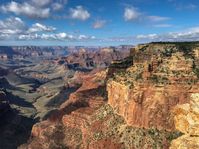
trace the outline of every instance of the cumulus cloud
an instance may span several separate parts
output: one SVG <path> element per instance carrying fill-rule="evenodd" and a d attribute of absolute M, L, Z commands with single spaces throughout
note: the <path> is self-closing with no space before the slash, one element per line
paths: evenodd
<path fill-rule="evenodd" d="M 11 12 L 17 15 L 22 15 L 26 16 L 30 18 L 34 18 L 41 19 L 48 18 L 50 15 L 50 8 L 43 8 L 37 7 L 26 2 L 22 3 L 18 3 L 14 1 L 11 2 L 6 5 L 2 5 L 1 8 L 2 11 L 8 13 L 6 12 Z"/>
<path fill-rule="evenodd" d="M 4 20 L 0 20 L 0 40 L 14 40 L 12 39 L 19 40 L 33 40 L 31 41 L 38 40 L 43 40 L 62 41 L 81 41 L 94 40 L 95 38 L 94 36 L 90 36 L 81 34 L 79 35 L 75 33 L 71 34 L 64 32 L 57 32 L 56 28 L 55 27 L 46 25 L 39 23 L 32 24 L 31 26 L 26 25 L 22 19 L 17 17 L 11 17 Z"/>
<path fill-rule="evenodd" d="M 25 24 L 20 18 L 16 17 L 11 17 L 9 18 L 8 18 L 5 20 L 4 21 L 0 20 L 0 33 L 2 37 L 3 37 L 13 34 L 18 34 L 23 32 L 26 28 Z"/>
<path fill-rule="evenodd" d="M 0 20 L 0 40 L 51 40 L 55 40 L 68 41 L 66 40 L 75 41 L 79 41 L 94 40 L 95 38 L 94 36 L 82 35 L 84 34 L 79 35 L 76 33 L 71 34 L 64 32 L 59 33 L 55 27 L 39 23 L 38 22 L 31 25 L 25 23 L 21 18 L 17 17 L 11 17 L 4 20 Z M 62 9 L 67 2 L 67 0 L 29 0 L 27 1 L 12 1 L 7 3 L 0 6 L 0 10 L 4 12 L 5 13 L 13 13 L 16 15 L 21 16 L 25 16 L 29 18 L 36 19 L 45 19 L 50 17 L 50 13 L 53 11 L 58 11 Z M 70 18 L 74 19 L 83 20 L 81 21 L 87 20 L 90 16 L 90 14 L 86 9 L 81 6 L 77 6 L 77 7 L 69 9 L 69 12 Z"/>
<path fill-rule="evenodd" d="M 95 29 L 99 29 L 105 26 L 106 22 L 106 20 L 96 20 L 93 24 L 93 28 Z"/>
<path fill-rule="evenodd" d="M 137 20 L 141 14 L 142 13 L 138 12 L 138 10 L 136 8 L 132 7 L 127 7 L 129 8 L 125 8 L 124 15 L 125 22 L 126 21 L 130 21 Z"/>
<path fill-rule="evenodd" d="M 83 21 L 88 20 L 86 19 L 90 18 L 90 13 L 85 9 L 81 6 L 77 6 L 76 8 L 71 8 L 70 11 L 70 17 L 73 19 L 75 19 Z"/>
<path fill-rule="evenodd" d="M 36 23 L 32 25 L 32 27 L 28 29 L 28 33 L 41 32 L 51 32 L 56 30 L 56 28 L 51 26 L 47 26 L 39 23 Z"/>

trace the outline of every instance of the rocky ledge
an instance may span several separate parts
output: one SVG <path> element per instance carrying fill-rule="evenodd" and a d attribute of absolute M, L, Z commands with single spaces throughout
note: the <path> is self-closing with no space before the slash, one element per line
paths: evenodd
<path fill-rule="evenodd" d="M 175 108 L 173 112 L 175 116 L 174 118 L 175 122 L 175 126 L 177 130 L 181 131 L 184 135 L 173 141 L 172 142 L 170 149 L 198 149 L 199 147 L 199 93 L 195 94 L 192 94 L 190 104 L 185 104 L 177 106 Z"/>
<path fill-rule="evenodd" d="M 181 104 L 188 103 L 190 100 L 190 94 L 199 92 L 198 85 L 199 85 L 197 73 L 198 67 L 198 49 L 188 45 L 190 51 L 187 53 L 186 48 L 181 45 L 180 47 L 176 44 L 150 44 L 148 45 L 143 45 L 140 47 L 135 48 L 131 50 L 131 60 L 133 64 L 129 66 L 129 62 L 123 63 L 123 68 L 127 67 L 124 71 L 121 70 L 121 64 L 115 66 L 115 70 L 119 69 L 122 71 L 114 73 L 111 78 L 108 82 L 107 88 L 108 94 L 108 103 L 111 105 L 115 112 L 125 118 L 126 122 L 131 126 L 136 127 L 143 127 L 147 129 L 154 128 L 161 130 L 165 129 L 169 131 L 175 130 L 174 123 L 171 111 L 176 105 Z M 111 67 L 111 73 L 113 70 Z"/>

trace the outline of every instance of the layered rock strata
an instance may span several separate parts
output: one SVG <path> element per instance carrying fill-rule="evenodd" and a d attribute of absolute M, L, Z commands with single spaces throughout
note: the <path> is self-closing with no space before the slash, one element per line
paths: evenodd
<path fill-rule="evenodd" d="M 168 44 L 150 44 L 148 45 L 144 45 L 137 49 L 135 48 L 131 50 L 131 54 L 132 60 L 133 65 L 129 66 L 128 67 L 129 63 L 126 63 L 127 67 L 124 71 L 114 73 L 112 77 L 109 81 L 107 86 L 108 96 L 108 103 L 111 105 L 115 112 L 125 118 L 126 122 L 131 126 L 136 127 L 143 127 L 147 129 L 154 128 L 161 130 L 165 129 L 169 131 L 175 130 L 173 118 L 171 112 L 172 108 L 179 104 L 189 103 L 190 98 L 190 94 L 199 92 L 198 85 L 199 85 L 198 80 L 197 73 L 195 72 L 194 65 L 198 59 L 194 54 L 190 58 L 189 54 L 191 54 L 193 49 L 190 49 L 190 53 L 187 54 L 183 49 L 178 49 L 178 45 Z M 122 68 L 115 65 L 115 69 Z M 111 73 L 113 70 L 111 67 Z"/>
<path fill-rule="evenodd" d="M 180 105 L 175 107 L 174 112 L 173 110 L 175 117 L 174 116 L 175 125 L 176 129 L 182 132 L 184 135 L 175 140 L 172 141 L 170 149 L 198 149 L 199 147 L 199 93 L 197 93 L 191 95 L 191 99 L 190 104 L 186 104 Z"/>

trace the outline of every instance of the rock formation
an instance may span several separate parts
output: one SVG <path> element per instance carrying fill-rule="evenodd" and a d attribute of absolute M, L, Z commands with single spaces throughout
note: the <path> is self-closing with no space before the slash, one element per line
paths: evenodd
<path fill-rule="evenodd" d="M 197 93 L 191 95 L 191 99 L 190 104 L 186 104 L 180 105 L 175 107 L 173 112 L 174 112 L 175 117 L 174 118 L 175 122 L 175 126 L 177 130 L 181 131 L 184 135 L 173 141 L 172 142 L 170 149 L 198 149 L 199 147 L 199 93 Z"/>
<path fill-rule="evenodd" d="M 71 65 L 73 64 L 73 68 L 74 66 L 78 67 L 81 67 L 89 69 L 96 68 L 103 68 L 108 67 L 111 63 L 112 61 L 117 60 L 121 60 L 130 55 L 128 50 L 118 51 L 112 48 L 105 49 L 103 49 L 95 51 L 90 51 L 83 49 L 80 50 L 80 51 L 73 53 L 66 57 L 65 61 Z"/>
<path fill-rule="evenodd" d="M 191 93 L 195 92 L 199 92 L 198 85 L 198 79 L 197 74 L 194 72 L 193 65 L 196 60 L 185 56 L 188 56 L 180 49 L 175 49 L 178 47 L 175 45 L 155 44 L 144 45 L 141 49 L 132 49 L 131 53 L 133 66 L 132 65 L 125 70 L 114 74 L 112 78 L 109 81 L 107 86 L 108 94 L 108 102 L 118 114 L 124 117 L 128 124 L 134 127 L 155 128 L 161 130 L 165 129 L 169 131 L 174 129 L 173 119 L 171 113 L 172 108 L 178 104 L 189 103 Z M 172 51 L 166 53 L 170 56 L 168 56 L 165 54 L 168 49 Z M 116 64 L 115 69 L 119 68 Z"/>

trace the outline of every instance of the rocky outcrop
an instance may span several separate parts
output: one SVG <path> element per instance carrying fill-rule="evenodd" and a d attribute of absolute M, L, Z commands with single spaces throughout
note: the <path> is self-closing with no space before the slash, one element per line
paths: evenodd
<path fill-rule="evenodd" d="M 197 93 L 191 95 L 191 99 L 190 104 L 187 104 L 176 106 L 173 112 L 175 116 L 174 118 L 175 122 L 175 126 L 177 130 L 181 131 L 184 135 L 173 141 L 172 142 L 170 149 L 198 149 L 199 147 L 199 93 Z"/>
<path fill-rule="evenodd" d="M 127 67 L 126 71 L 116 72 L 109 81 L 107 86 L 108 96 L 108 102 L 112 107 L 119 115 L 123 116 L 129 125 L 135 127 L 143 127 L 147 129 L 154 128 L 161 130 L 167 129 L 165 130 L 171 131 L 175 129 L 174 125 L 174 121 L 171 112 L 172 108 L 179 104 L 189 103 L 190 98 L 190 94 L 199 92 L 198 87 L 198 78 L 193 67 L 195 62 L 197 58 L 194 59 L 186 56 L 189 55 L 182 50 L 183 49 L 178 49 L 178 46 L 173 44 L 150 44 L 148 45 L 142 45 L 141 47 L 132 49 L 131 51 L 132 61 L 133 65 L 129 66 L 127 65 L 130 63 L 126 63 Z M 114 69 L 117 69 L 117 64 L 116 64 Z M 122 68 L 119 64 L 118 69 Z M 190 49 L 190 55 L 192 52 Z M 125 64 L 123 67 L 126 68 Z"/>
<path fill-rule="evenodd" d="M 119 115 L 123 116 L 129 125 L 136 127 L 143 127 L 148 129 L 151 128 L 157 128 L 161 130 L 163 129 L 170 130 L 174 130 L 173 120 L 170 112 L 173 107 L 178 104 L 182 104 L 188 102 L 191 90 L 184 88 L 182 90 L 182 86 L 167 86 L 157 87 L 153 85 L 138 86 L 132 89 L 126 86 L 114 81 L 113 81 L 108 84 L 107 88 L 108 92 L 108 98 L 109 98 L 108 102 Z"/>

